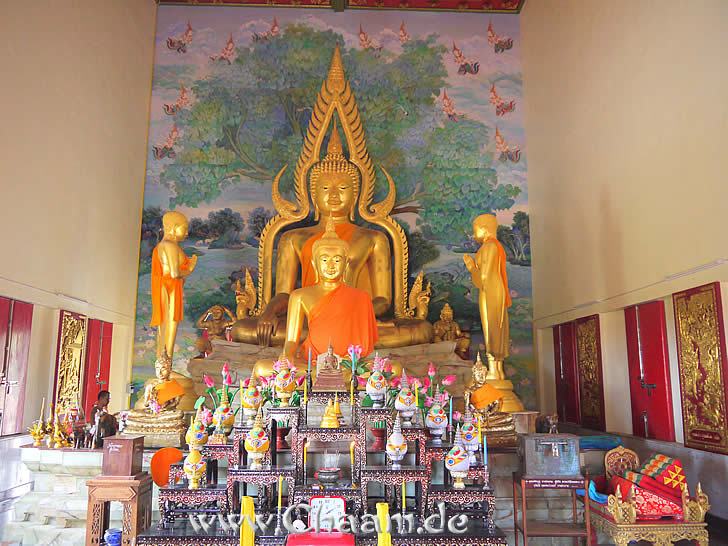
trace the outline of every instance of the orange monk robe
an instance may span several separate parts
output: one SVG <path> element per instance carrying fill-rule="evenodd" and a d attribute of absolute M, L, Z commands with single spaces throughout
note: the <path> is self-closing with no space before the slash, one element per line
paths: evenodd
<path fill-rule="evenodd" d="M 315 356 L 326 352 L 328 345 L 332 344 L 335 354 L 346 355 L 349 345 L 361 345 L 363 357 L 371 353 L 378 338 L 376 320 L 370 296 L 367 292 L 342 283 L 339 287 L 330 292 L 315 305 L 308 315 L 308 336 L 303 345 L 306 352 L 310 348 Z"/>
<path fill-rule="evenodd" d="M 312 264 L 313 247 L 314 243 L 323 237 L 325 230 L 309 238 L 304 244 L 301 251 L 301 287 L 311 286 L 317 283 L 316 276 L 316 271 Z M 346 242 L 350 242 L 356 227 L 354 224 L 348 223 L 334 225 L 338 237 Z"/>
<path fill-rule="evenodd" d="M 170 299 L 174 295 L 174 307 L 172 320 L 181 321 L 183 317 L 183 287 L 184 281 L 182 277 L 174 279 L 168 276 L 164 276 L 162 264 L 156 246 L 152 253 L 151 270 L 151 283 L 152 317 L 149 326 L 160 326 L 165 320 L 166 306 L 163 305 L 162 296 L 162 290 L 165 290 Z M 189 269 L 189 258 L 186 256 L 181 265 L 181 270 L 185 271 Z"/>
<path fill-rule="evenodd" d="M 490 237 L 484 241 L 484 244 L 492 242 L 495 243 L 499 255 L 500 273 L 506 294 L 505 295 L 505 303 L 506 307 L 510 307 L 512 305 L 512 301 L 509 288 L 508 287 L 508 280 L 506 268 L 507 258 L 505 250 L 501 243 L 494 237 Z"/>

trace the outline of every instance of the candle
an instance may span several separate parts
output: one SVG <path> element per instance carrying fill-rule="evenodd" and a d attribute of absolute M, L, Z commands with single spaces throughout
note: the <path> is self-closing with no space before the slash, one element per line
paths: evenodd
<path fill-rule="evenodd" d="M 483 462 L 484 466 L 488 466 L 488 453 L 487 440 L 486 435 L 483 435 L 483 440 L 482 438 L 483 444 Z"/>
<path fill-rule="evenodd" d="M 309 377 L 311 373 L 312 357 L 312 351 L 311 347 L 309 347 L 308 352 L 308 373 Z"/>
<path fill-rule="evenodd" d="M 352 381 L 350 383 L 350 404 L 352 408 L 352 412 L 353 411 L 354 405 L 354 377 L 352 377 Z"/>
<path fill-rule="evenodd" d="M 283 476 L 279 474 L 278 487 L 278 511 L 280 512 L 282 508 L 282 490 Z"/>
<path fill-rule="evenodd" d="M 479 415 L 478 420 L 478 440 L 481 441 L 484 437 L 482 433 L 482 422 Z"/>
<path fill-rule="evenodd" d="M 304 472 L 305 472 L 307 461 L 307 457 L 308 441 L 304 444 L 303 453 L 303 460 Z"/>
<path fill-rule="evenodd" d="M 304 380 L 304 385 L 303 404 L 306 405 L 307 403 L 307 393 L 308 377 L 308 373 L 306 377 Z"/>
<path fill-rule="evenodd" d="M 419 391 L 419 385 L 417 382 L 415 385 L 415 406 L 418 407 L 419 405 L 419 395 L 418 397 Z"/>
<path fill-rule="evenodd" d="M 453 402 L 452 397 L 450 397 L 449 404 L 449 419 L 448 423 L 451 428 L 453 427 L 453 419 L 452 414 L 453 416 Z"/>
<path fill-rule="evenodd" d="M 40 414 L 39 423 L 43 424 L 44 417 L 45 401 L 45 397 L 43 397 L 42 402 L 42 404 Z"/>
<path fill-rule="evenodd" d="M 350 461 L 351 465 L 352 481 L 353 483 L 355 461 L 354 457 L 355 441 L 350 442 Z"/>
<path fill-rule="evenodd" d="M 406 483 L 404 480 L 402 483 L 402 512 L 406 512 Z"/>

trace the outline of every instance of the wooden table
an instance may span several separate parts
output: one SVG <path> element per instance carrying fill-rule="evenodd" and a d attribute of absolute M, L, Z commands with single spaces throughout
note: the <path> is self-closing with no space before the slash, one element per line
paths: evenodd
<path fill-rule="evenodd" d="M 584 504 L 584 523 L 577 522 L 577 502 L 576 489 L 583 489 L 588 492 L 589 479 L 581 476 L 561 476 L 537 477 L 525 476 L 515 472 L 513 478 L 514 528 L 515 546 L 518 546 L 518 531 L 522 533 L 525 546 L 528 546 L 528 537 L 572 537 L 577 545 L 579 538 L 585 538 L 587 546 L 591 545 L 590 503 L 586 494 Z M 547 522 L 528 520 L 527 513 L 527 489 L 553 489 L 570 490 L 572 498 L 572 522 Z M 520 523 L 518 516 L 519 492 L 520 491 L 521 516 Z"/>

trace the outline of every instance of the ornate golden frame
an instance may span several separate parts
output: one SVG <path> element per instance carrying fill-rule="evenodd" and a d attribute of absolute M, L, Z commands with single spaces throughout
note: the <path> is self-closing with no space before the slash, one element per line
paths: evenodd
<path fill-rule="evenodd" d="M 322 144 L 335 112 L 345 135 L 351 161 L 361 172 L 361 188 L 357 210 L 363 220 L 384 229 L 392 241 L 394 278 L 393 293 L 393 310 L 396 318 L 408 317 L 406 302 L 408 287 L 408 246 L 406 236 L 402 228 L 389 214 L 395 204 L 396 192 L 394 181 L 387 171 L 380 166 L 388 183 L 388 195 L 379 203 L 373 202 L 376 179 L 375 169 L 367 150 L 364 130 L 354 95 L 344 72 L 339 45 L 334 50 L 329 71 L 317 96 L 312 115 L 294 173 L 295 204 L 282 197 L 279 187 L 280 180 L 288 165 L 283 166 L 274 178 L 272 186 L 272 201 L 277 213 L 266 225 L 260 236 L 258 260 L 258 303 L 254 314 L 259 315 L 271 299 L 273 290 L 273 254 L 276 237 L 286 226 L 307 219 L 311 210 L 311 204 L 307 181 L 309 170 L 319 161 Z"/>

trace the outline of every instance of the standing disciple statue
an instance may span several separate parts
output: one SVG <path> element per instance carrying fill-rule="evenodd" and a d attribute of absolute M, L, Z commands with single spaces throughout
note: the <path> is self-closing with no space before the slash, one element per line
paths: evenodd
<path fill-rule="evenodd" d="M 144 410 L 130 411 L 125 434 L 145 434 L 145 444 L 154 447 L 179 446 L 185 430 L 184 413 L 176 408 L 180 399 L 185 393 L 185 388 L 172 375 L 172 362 L 178 326 L 183 318 L 183 289 L 185 280 L 196 266 L 197 256 L 188 257 L 179 244 L 187 238 L 188 224 L 186 217 L 179 212 L 171 211 L 164 214 L 163 219 L 164 237 L 152 252 L 151 277 L 152 317 L 150 325 L 157 327 L 157 357 L 155 363 L 156 380 L 147 382 L 144 394 Z"/>
<path fill-rule="evenodd" d="M 489 366 L 487 381 L 504 392 L 503 407 L 504 411 L 523 411 L 523 405 L 513 392 L 512 383 L 504 378 L 503 361 L 509 354 L 510 342 L 508 308 L 511 304 L 506 268 L 506 252 L 496 237 L 498 224 L 495 216 L 491 214 L 482 214 L 473 221 L 473 231 L 475 240 L 481 245 L 474 257 L 467 254 L 463 256 L 464 262 L 471 275 L 472 281 L 479 292 L 478 300 L 486 352 Z"/>

